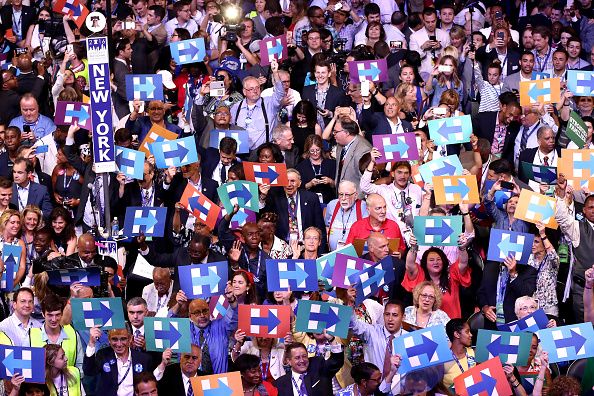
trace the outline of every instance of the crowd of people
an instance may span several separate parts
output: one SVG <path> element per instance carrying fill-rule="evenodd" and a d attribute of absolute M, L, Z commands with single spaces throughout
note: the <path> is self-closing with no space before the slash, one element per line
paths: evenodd
<path fill-rule="evenodd" d="M 93 33 L 72 14 L 61 14 L 56 0 L 0 0 L 0 58 L 2 81 L 0 96 L 0 249 L 20 247 L 12 281 L 7 275 L 6 255 L 0 264 L 7 280 L 0 302 L 0 345 L 45 347 L 45 384 L 30 383 L 19 373 L 2 382 L 0 391 L 10 395 L 194 395 L 191 377 L 239 371 L 244 395 L 353 396 L 413 394 L 455 394 L 454 379 L 478 364 L 473 353 L 477 331 L 527 317 L 542 308 L 551 327 L 594 322 L 594 200 L 591 163 L 589 180 L 579 183 L 561 172 L 547 183 L 526 170 L 522 163 L 558 168 L 562 149 L 594 150 L 594 10 L 591 0 L 448 1 L 444 0 L 176 0 L 95 0 L 80 4 L 107 17 L 103 32 Z M 142 179 L 133 179 L 120 172 L 97 173 L 93 161 L 92 132 L 75 122 L 57 126 L 55 111 L 60 101 L 89 103 L 90 87 L 86 37 L 108 35 L 114 143 L 135 151 L 153 129 L 164 129 L 179 137 L 194 137 L 199 160 L 179 167 L 159 168 L 152 154 L 146 157 Z M 364 241 L 359 256 L 374 263 L 389 261 L 396 278 L 371 296 L 360 296 L 355 283 L 348 288 L 333 287 L 320 276 L 318 291 L 268 291 L 265 260 L 318 259 L 325 254 Z M 244 161 L 286 165 L 287 186 L 260 185 L 257 219 L 232 227 L 238 205 L 210 227 L 179 202 L 188 184 L 219 205 L 218 186 L 245 178 Z M 594 392 L 594 360 L 587 360 L 585 371 L 568 370 L 569 362 L 548 365 L 548 354 L 534 333 L 527 366 L 501 362 L 514 395 L 580 395 Z M 401 376 L 402 357 L 393 351 L 393 340 L 409 331 L 443 325 L 450 340 L 451 362 Z M 433 184 L 419 177 L 418 166 L 453 155 L 460 158 L 464 174 L 476 177 L 481 203 L 437 205 Z M 229 280 L 221 298 L 228 311 L 218 318 L 209 298 L 189 299 L 180 286 L 179 266 L 227 261 Z M 353 307 L 347 339 L 328 333 L 303 333 L 295 330 L 295 315 L 302 300 L 332 302 Z M 121 297 L 127 328 L 111 330 L 73 328 L 72 298 Z M 180 317 L 191 319 L 191 352 L 181 353 L 146 351 L 144 319 L 150 317 Z M 291 330 L 280 338 L 246 336 L 247 329 L 238 328 L 238 306 L 251 304 L 291 306 Z M 423 246 L 414 227 L 417 216 L 461 216 L 463 228 L 455 246 Z M 167 207 L 164 235 L 152 238 L 118 234 L 129 206 Z M 527 264 L 519 264 L 512 254 L 502 262 L 486 260 L 492 230 L 521 232 L 535 236 Z M 523 189 L 554 198 L 557 229 L 515 217 Z M 428 129 L 429 121 L 470 114 L 473 132 L 464 144 L 436 144 Z M 373 147 L 374 135 L 414 133 L 419 161 L 382 161 L 382 147 Z M 65 264 L 80 268 L 100 267 L 108 282 L 94 288 L 75 282 L 68 287 L 49 285 L 47 270 Z M 557 103 L 520 104 L 520 85 L 538 76 L 560 80 L 560 91 Z M 128 100 L 126 75 L 160 74 L 164 100 Z M 207 54 L 201 62 L 177 64 L 170 44 L 196 38 L 203 38 Z M 358 82 L 350 62 L 380 60 L 387 62 L 386 80 Z M 287 39 L 285 58 L 263 63 L 260 41 L 280 35 Z M 227 135 L 213 148 L 210 134 L 223 130 L 244 131 L 249 139 L 249 152 L 240 151 L 240 142 Z M 570 70 L 584 70 L 590 94 L 572 92 L 567 83 Z M 97 253 L 109 231 L 118 243 L 118 258 Z M 581 143 L 567 128 L 577 118 L 588 128 Z M 154 267 L 152 274 L 142 273 L 146 262 Z"/>

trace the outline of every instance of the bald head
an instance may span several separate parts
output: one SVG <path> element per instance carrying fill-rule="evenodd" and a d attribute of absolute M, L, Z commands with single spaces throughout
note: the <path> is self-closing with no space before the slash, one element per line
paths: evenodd
<path fill-rule="evenodd" d="M 169 268 L 156 267 L 153 271 L 153 282 L 157 291 L 159 296 L 162 296 L 168 293 L 169 289 L 171 285 L 171 274 Z"/>
<path fill-rule="evenodd" d="M 370 217 L 373 222 L 380 223 L 384 222 L 386 218 L 386 204 L 385 200 L 381 195 L 377 194 L 371 194 L 367 197 L 366 204 L 367 202 L 367 207 Z"/>
<path fill-rule="evenodd" d="M 95 241 L 94 237 L 90 234 L 84 234 L 79 237 L 77 245 L 79 256 L 84 263 L 91 263 L 96 255 L 96 248 Z"/>
<path fill-rule="evenodd" d="M 372 260 L 376 262 L 381 260 L 386 257 L 389 253 L 389 243 L 388 239 L 384 234 L 377 232 L 372 232 L 369 236 L 367 240 L 368 247 L 370 255 Z"/>

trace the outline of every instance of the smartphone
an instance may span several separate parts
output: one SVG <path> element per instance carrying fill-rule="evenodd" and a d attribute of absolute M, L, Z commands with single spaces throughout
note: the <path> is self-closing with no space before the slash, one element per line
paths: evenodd
<path fill-rule="evenodd" d="M 68 44 L 67 47 L 67 52 L 68 52 L 72 53 L 73 51 L 73 46 L 72 44 Z"/>
<path fill-rule="evenodd" d="M 441 72 L 451 72 L 452 70 L 452 66 L 446 65 L 439 65 L 438 67 L 438 71 Z"/>
<path fill-rule="evenodd" d="M 437 41 L 436 36 L 434 35 L 430 35 L 429 38 L 429 40 L 433 41 Z"/>
<path fill-rule="evenodd" d="M 318 113 L 323 113 L 324 111 L 325 110 L 317 106 L 316 107 Z"/>
<path fill-rule="evenodd" d="M 390 48 L 395 49 L 401 49 L 403 48 L 403 44 L 402 41 L 390 41 Z"/>
<path fill-rule="evenodd" d="M 39 146 L 36 146 L 35 149 L 35 154 L 47 153 L 49 148 L 49 146 L 47 145 L 43 145 Z"/>
<path fill-rule="evenodd" d="M 319 180 L 323 179 L 324 176 L 322 175 L 317 175 L 316 174 L 315 179 L 319 179 Z"/>
<path fill-rule="evenodd" d="M 28 48 L 16 48 L 16 55 L 18 56 L 24 54 L 26 54 L 28 52 Z"/>
<path fill-rule="evenodd" d="M 364 97 L 366 97 L 370 95 L 370 81 L 366 80 L 361 82 L 361 95 Z"/>
<path fill-rule="evenodd" d="M 28 125 L 24 125 L 23 128 L 23 132 L 29 133 L 30 131 L 31 133 L 31 127 Z"/>
<path fill-rule="evenodd" d="M 136 28 L 135 22 L 133 21 L 125 21 L 123 24 L 123 29 L 132 29 L 132 30 Z"/>
<path fill-rule="evenodd" d="M 501 187 L 507 190 L 511 190 L 510 191 L 514 189 L 514 184 L 510 182 L 503 181 L 500 182 Z"/>
<path fill-rule="evenodd" d="M 447 109 L 445 108 L 440 107 L 437 107 L 433 108 L 433 114 L 438 115 L 446 115 Z"/>
<path fill-rule="evenodd" d="M 498 32 L 497 33 L 497 38 L 503 40 L 504 38 L 504 32 L 500 32 L 502 31 Z"/>
<path fill-rule="evenodd" d="M 501 20 L 503 18 L 502 13 L 501 11 L 496 11 L 495 16 L 495 17 L 497 20 Z"/>

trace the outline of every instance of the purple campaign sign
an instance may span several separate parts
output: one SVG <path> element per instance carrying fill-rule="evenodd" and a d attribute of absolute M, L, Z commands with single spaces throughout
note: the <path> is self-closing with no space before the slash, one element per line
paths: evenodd
<path fill-rule="evenodd" d="M 331 285 L 335 287 L 347 288 L 355 284 L 359 279 L 358 273 L 359 274 L 366 269 L 375 265 L 375 262 L 355 257 L 353 257 L 338 253 L 336 257 Z"/>
<path fill-rule="evenodd" d="M 270 65 L 271 61 L 275 59 L 280 62 L 281 61 L 288 58 L 288 53 L 286 37 L 284 34 L 279 36 L 262 39 L 259 44 L 260 46 L 261 66 L 265 66 Z"/>
<path fill-rule="evenodd" d="M 386 59 L 377 59 L 379 60 L 359 61 L 352 61 L 348 62 L 349 73 L 351 82 L 355 83 L 359 83 L 366 80 L 377 82 L 388 81 L 388 69 Z"/>
<path fill-rule="evenodd" d="M 90 105 L 80 102 L 74 102 L 58 101 L 56 107 L 54 122 L 57 125 L 71 125 L 75 122 L 77 122 L 80 128 L 90 130 L 91 128 L 90 109 Z"/>
<path fill-rule="evenodd" d="M 406 133 L 402 134 L 372 135 L 373 147 L 377 148 L 380 152 L 382 156 L 377 159 L 377 163 L 384 163 L 403 160 L 408 161 L 419 159 L 419 151 L 417 147 L 416 138 L 414 133 Z"/>

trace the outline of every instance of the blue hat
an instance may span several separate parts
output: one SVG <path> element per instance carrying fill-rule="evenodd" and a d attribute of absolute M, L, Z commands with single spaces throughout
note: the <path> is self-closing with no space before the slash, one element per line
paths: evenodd
<path fill-rule="evenodd" d="M 241 64 L 238 58 L 229 56 L 223 59 L 220 63 L 219 67 L 214 70 L 214 75 L 216 75 L 219 71 L 223 70 L 229 73 L 231 77 L 236 77 L 241 68 Z"/>

